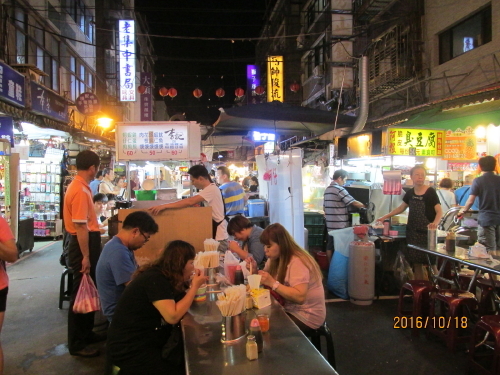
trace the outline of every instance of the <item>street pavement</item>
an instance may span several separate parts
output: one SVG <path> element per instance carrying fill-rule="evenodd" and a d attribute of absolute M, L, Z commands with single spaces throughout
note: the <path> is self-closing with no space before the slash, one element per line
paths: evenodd
<path fill-rule="evenodd" d="M 67 344 L 67 317 L 69 302 L 64 302 L 62 311 L 58 309 L 59 289 L 61 275 L 64 269 L 59 263 L 59 257 L 62 251 L 62 241 L 51 241 L 49 242 L 36 242 L 32 253 L 25 252 L 19 261 L 8 266 L 7 270 L 10 280 L 6 314 L 1 336 L 1 340 L 5 359 L 5 367 L 4 374 L 9 375 L 21 375 L 31 374 L 35 375 L 88 374 L 104 374 L 104 342 L 92 346 L 101 349 L 101 357 L 86 359 L 72 356 L 68 353 Z"/>

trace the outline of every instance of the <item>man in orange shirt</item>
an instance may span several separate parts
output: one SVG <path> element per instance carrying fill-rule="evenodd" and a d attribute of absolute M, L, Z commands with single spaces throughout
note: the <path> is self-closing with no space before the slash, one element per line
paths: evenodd
<path fill-rule="evenodd" d="M 68 316 L 68 348 L 71 355 L 85 357 L 94 357 L 100 354 L 98 350 L 87 348 L 89 344 L 106 339 L 97 335 L 93 332 L 94 320 L 94 313 L 82 314 L 73 313 L 73 306 L 83 274 L 90 274 L 95 283 L 95 270 L 101 249 L 101 242 L 100 231 L 92 199 L 92 194 L 89 184 L 95 177 L 99 168 L 100 160 L 97 154 L 87 149 L 79 153 L 76 158 L 77 175 L 68 187 L 64 199 L 63 218 L 66 231 L 71 235 L 68 247 L 68 258 L 69 266 L 73 272 L 73 286 Z"/>

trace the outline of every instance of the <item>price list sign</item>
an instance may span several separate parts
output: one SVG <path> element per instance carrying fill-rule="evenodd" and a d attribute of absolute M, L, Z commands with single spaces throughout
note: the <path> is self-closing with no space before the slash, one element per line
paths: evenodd
<path fill-rule="evenodd" d="M 117 155 L 119 160 L 144 160 L 148 161 L 161 160 L 189 160 L 189 129 L 187 125 L 174 124 L 148 125 L 141 124 L 131 125 L 119 125 L 117 132 Z"/>

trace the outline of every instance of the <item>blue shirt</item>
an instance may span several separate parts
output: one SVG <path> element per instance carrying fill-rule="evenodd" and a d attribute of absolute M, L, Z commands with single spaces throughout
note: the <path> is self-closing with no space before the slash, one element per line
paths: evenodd
<path fill-rule="evenodd" d="M 488 226 L 500 225 L 500 176 L 495 175 L 493 172 L 485 172 L 484 174 L 473 181 L 470 194 L 479 197 L 479 205 L 478 224 L 483 227 Z"/>
<path fill-rule="evenodd" d="M 465 186 L 458 188 L 455 192 L 456 201 L 459 206 L 465 206 L 467 200 L 470 194 L 471 188 L 471 186 Z M 480 210 L 479 209 L 479 199 L 477 196 L 473 204 L 470 209 L 476 211 Z"/>
<path fill-rule="evenodd" d="M 132 274 L 137 270 L 137 264 L 133 252 L 126 247 L 116 235 L 104 247 L 98 261 L 96 269 L 96 275 L 97 287 L 104 315 L 110 320 L 113 316 L 116 305 L 125 288 L 124 284 L 130 281 Z"/>
<path fill-rule="evenodd" d="M 243 189 L 239 183 L 231 181 L 220 186 L 222 193 L 226 210 L 226 216 L 233 216 L 237 214 L 244 214 L 244 200 L 245 194 Z"/>
<path fill-rule="evenodd" d="M 102 181 L 101 181 L 97 179 L 93 179 L 95 180 L 91 181 L 89 185 L 93 196 L 97 194 L 99 192 L 98 190 L 99 186 Z"/>

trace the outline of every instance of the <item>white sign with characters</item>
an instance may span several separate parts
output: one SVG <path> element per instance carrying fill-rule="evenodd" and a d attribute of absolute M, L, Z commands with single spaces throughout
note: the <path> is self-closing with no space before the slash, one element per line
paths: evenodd
<path fill-rule="evenodd" d="M 121 161 L 135 161 L 142 160 L 151 161 L 174 160 L 199 160 L 201 151 L 201 134 L 198 124 L 189 122 L 176 122 L 149 122 L 127 123 L 119 123 L 116 132 L 117 159 Z"/>

